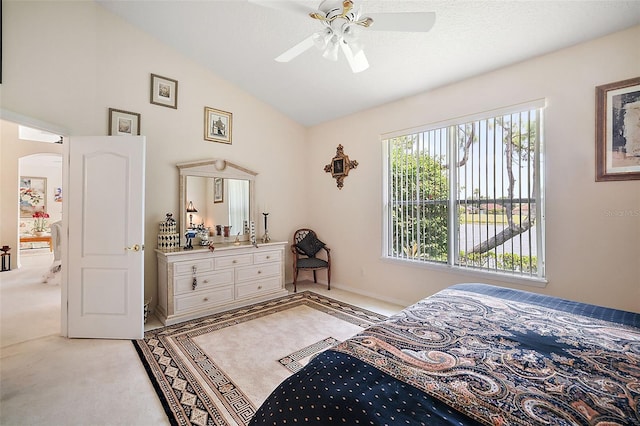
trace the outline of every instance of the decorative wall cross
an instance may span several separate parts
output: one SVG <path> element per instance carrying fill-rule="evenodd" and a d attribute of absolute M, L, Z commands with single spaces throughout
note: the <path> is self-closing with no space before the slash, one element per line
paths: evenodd
<path fill-rule="evenodd" d="M 344 184 L 343 181 L 348 174 L 351 169 L 355 169 L 358 165 L 358 162 L 354 160 L 349 160 L 348 156 L 344 154 L 343 147 L 340 143 L 337 148 L 336 152 L 336 156 L 334 156 L 330 163 L 324 167 L 324 171 L 332 174 L 332 177 L 336 179 L 338 188 L 341 190 Z"/>

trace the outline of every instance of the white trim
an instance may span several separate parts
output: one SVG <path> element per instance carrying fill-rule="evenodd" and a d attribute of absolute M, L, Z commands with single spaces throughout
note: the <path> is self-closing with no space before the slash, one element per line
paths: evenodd
<path fill-rule="evenodd" d="M 388 236 L 389 234 L 389 205 L 388 201 L 389 191 L 389 144 L 385 141 L 381 139 L 382 147 L 382 226 L 381 228 L 382 232 L 381 247 L 382 251 L 381 256 L 385 256 L 387 253 L 389 242 Z"/>
<path fill-rule="evenodd" d="M 493 271 L 485 271 L 476 269 L 462 268 L 454 265 L 442 264 L 438 263 L 386 257 L 382 256 L 380 260 L 402 266 L 407 266 L 425 269 L 429 269 L 441 272 L 446 272 L 461 275 L 474 277 L 477 282 L 482 282 L 477 279 L 510 283 L 515 284 L 539 288 L 545 288 L 548 283 L 548 279 L 542 279 L 537 277 L 514 275 L 506 273 L 497 273 Z"/>
<path fill-rule="evenodd" d="M 363 290 L 359 288 L 347 285 L 332 282 L 332 289 L 336 289 L 345 291 L 370 298 L 400 306 L 409 306 L 417 302 L 414 301 L 409 301 L 383 296 L 378 293 L 371 292 Z"/>
<path fill-rule="evenodd" d="M 66 128 L 53 124 L 29 117 L 15 112 L 0 108 L 0 119 L 36 129 L 63 136 L 68 136 L 70 132 Z"/>
<path fill-rule="evenodd" d="M 539 246 L 537 259 L 538 263 L 537 268 L 538 274 L 543 277 L 546 277 L 546 222 L 545 224 L 546 216 L 545 212 L 546 206 L 545 188 L 546 190 L 544 169 L 545 157 L 544 132 L 544 114 L 540 111 L 537 122 L 537 130 L 538 138 L 537 151 L 536 172 L 538 176 L 537 182 L 538 197 L 537 195 L 538 203 L 536 207 L 536 235 Z"/>
<path fill-rule="evenodd" d="M 447 230 L 448 245 L 447 256 L 447 262 L 449 266 L 454 266 L 458 256 L 459 248 L 459 243 L 454 229 L 450 224 L 457 223 L 459 214 L 457 202 L 458 198 L 457 193 L 458 179 L 457 167 L 450 166 L 458 163 L 458 149 L 454 149 L 454 144 L 450 142 L 455 140 L 455 130 L 454 126 L 449 126 L 448 130 L 447 153 L 447 163 L 449 166 L 449 172 L 448 177 L 449 183 L 448 194 L 449 202 L 448 206 L 449 210 Z M 451 194 L 456 194 L 456 196 L 451 196 Z"/>
<path fill-rule="evenodd" d="M 481 120 L 487 119 L 501 115 L 521 112 L 533 109 L 542 109 L 546 107 L 546 99 L 542 98 L 499 108 L 469 115 L 462 116 L 442 121 L 426 124 L 412 128 L 398 130 L 381 134 L 381 140 L 418 133 L 440 128 Z"/>

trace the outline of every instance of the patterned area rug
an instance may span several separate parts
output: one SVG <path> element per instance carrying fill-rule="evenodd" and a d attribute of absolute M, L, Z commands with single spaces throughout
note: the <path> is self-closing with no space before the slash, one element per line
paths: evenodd
<path fill-rule="evenodd" d="M 144 339 L 133 341 L 172 425 L 246 425 L 264 400 L 281 381 L 301 368 L 315 355 L 379 321 L 384 320 L 386 316 L 307 291 L 146 332 Z"/>

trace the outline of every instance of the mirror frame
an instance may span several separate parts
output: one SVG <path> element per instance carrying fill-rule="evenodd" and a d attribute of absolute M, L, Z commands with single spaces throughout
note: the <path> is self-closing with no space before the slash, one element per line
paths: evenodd
<path fill-rule="evenodd" d="M 257 224 L 256 219 L 255 188 L 255 181 L 258 173 L 235 164 L 223 159 L 208 159 L 175 164 L 179 171 L 179 177 L 180 233 L 184 237 L 187 227 L 187 217 L 186 210 L 188 202 L 186 191 L 186 186 L 187 176 L 212 177 L 210 178 L 221 177 L 227 179 L 240 179 L 249 181 L 249 220 Z"/>

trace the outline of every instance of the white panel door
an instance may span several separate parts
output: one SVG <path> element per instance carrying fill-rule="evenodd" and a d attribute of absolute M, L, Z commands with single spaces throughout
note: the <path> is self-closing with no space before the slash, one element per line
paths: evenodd
<path fill-rule="evenodd" d="M 68 258 L 67 263 L 68 337 L 130 339 L 142 338 L 144 332 L 143 309 L 144 287 L 143 283 L 144 273 L 144 205 L 145 137 L 78 137 L 69 139 L 69 188 L 64 195 L 69 198 L 65 213 L 68 217 Z"/>

